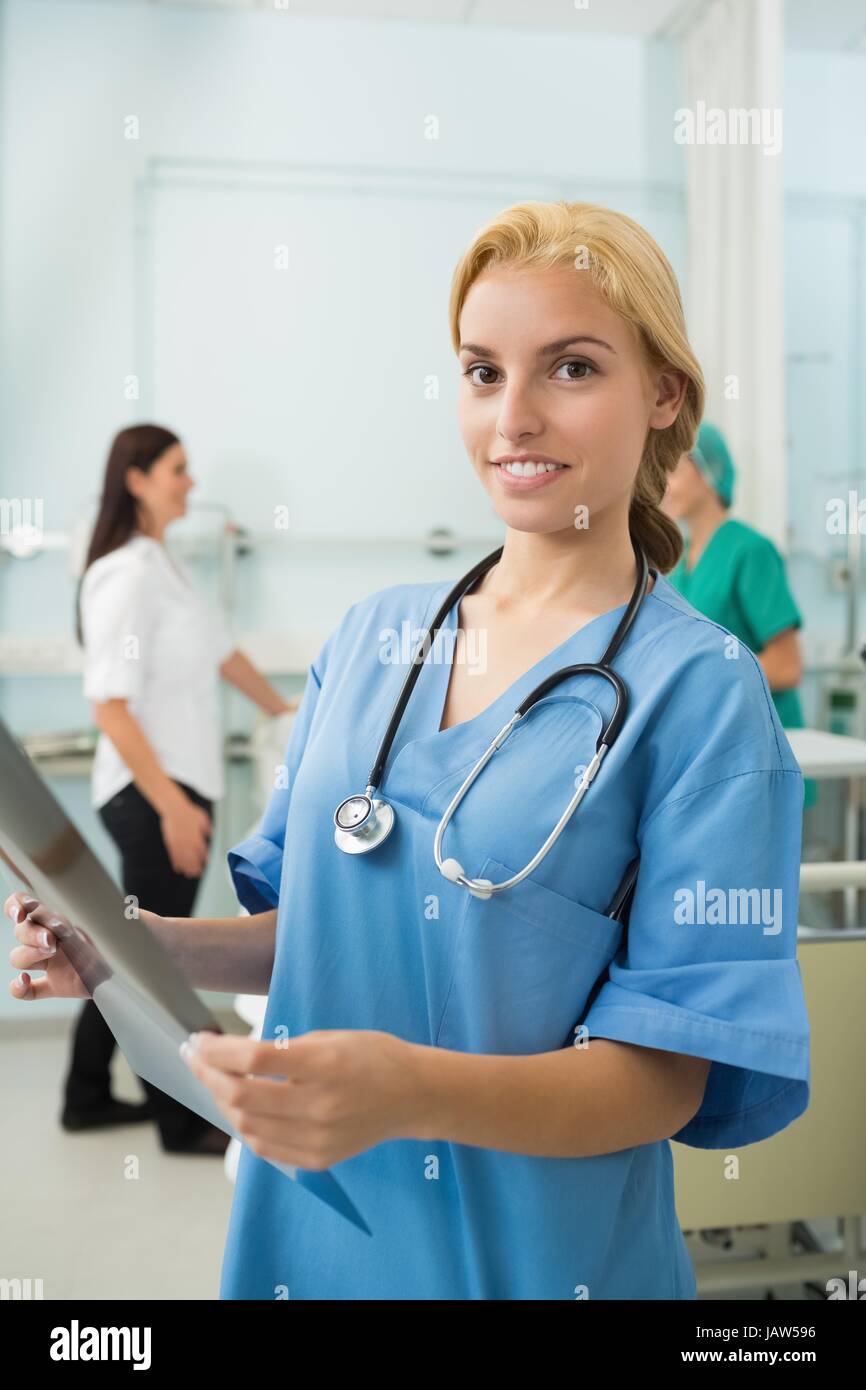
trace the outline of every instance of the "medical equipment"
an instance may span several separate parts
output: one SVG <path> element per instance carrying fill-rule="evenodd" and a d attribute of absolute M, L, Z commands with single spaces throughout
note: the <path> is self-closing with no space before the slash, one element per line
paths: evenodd
<path fill-rule="evenodd" d="M 649 568 L 644 552 L 632 537 L 638 568 L 638 578 L 625 612 L 600 662 L 564 667 L 548 676 L 523 700 L 507 724 L 498 733 L 463 782 L 438 824 L 434 842 L 434 858 L 442 876 L 466 888 L 474 896 L 487 900 L 491 894 L 516 885 L 536 868 L 559 836 L 593 781 L 603 758 L 618 736 L 626 715 L 629 694 L 621 678 L 609 665 L 633 624 L 647 590 L 650 573 L 656 579 L 658 571 Z M 601 677 L 613 687 L 616 699 L 614 712 L 598 739 L 595 753 L 585 770 L 577 790 L 544 845 L 521 871 L 497 885 L 486 879 L 468 879 L 461 864 L 455 859 L 441 860 L 442 836 L 461 800 L 486 764 L 531 707 L 564 679 L 574 675 L 593 675 Z M 387 757 L 424 660 L 435 637 L 451 609 L 502 556 L 502 546 L 480 562 L 452 589 L 419 643 L 384 736 L 364 793 L 347 797 L 334 811 L 335 841 L 340 849 L 351 854 L 368 853 L 384 841 L 394 824 L 394 810 L 386 801 L 372 798 L 379 785 Z"/>

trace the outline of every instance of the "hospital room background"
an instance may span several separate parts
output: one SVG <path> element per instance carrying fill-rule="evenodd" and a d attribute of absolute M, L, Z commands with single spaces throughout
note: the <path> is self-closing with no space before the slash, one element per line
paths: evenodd
<path fill-rule="evenodd" d="M 0 712 L 91 847 L 116 876 L 117 852 L 89 801 L 94 740 L 72 610 L 110 440 L 121 427 L 153 420 L 179 433 L 196 486 L 166 541 L 221 610 L 239 645 L 289 701 L 302 693 L 309 663 L 351 602 L 390 583 L 454 579 L 501 542 L 500 527 L 468 464 L 455 424 L 457 374 L 444 313 L 452 267 L 471 233 L 499 209 L 522 199 L 581 199 L 618 208 L 647 227 L 670 259 L 683 289 L 690 334 L 708 381 L 707 417 L 724 431 L 738 469 L 734 514 L 778 545 L 801 618 L 803 728 L 790 741 L 819 794 L 804 812 L 800 955 L 813 1029 L 813 1106 L 789 1130 L 758 1147 L 769 1173 L 761 1204 L 743 1210 L 730 1192 L 708 1201 L 701 1152 L 676 1147 L 679 1215 L 695 1258 L 701 1297 L 823 1297 L 832 1251 L 846 1272 L 862 1249 L 866 1124 L 853 1023 L 866 981 L 861 780 L 866 774 L 866 569 L 858 526 L 866 500 L 866 10 L 855 0 L 592 0 L 293 0 L 289 7 L 252 0 L 4 0 L 0 5 L 0 274 L 2 278 L 2 533 L 0 537 Z M 161 1297 L 214 1297 L 232 1178 L 230 1159 L 162 1160 L 160 1190 L 115 1247 L 109 1210 L 59 1256 L 46 1211 L 73 1232 L 78 1217 L 40 1185 L 55 1162 L 69 1165 L 82 1192 L 98 1180 L 100 1135 L 65 1135 L 56 1121 L 61 1072 L 79 1000 L 22 1005 L 0 990 L 4 1093 L 0 1162 L 6 1273 L 48 1272 L 46 1297 L 105 1297 L 122 1268 L 120 1297 Z M 196 914 L 225 917 L 238 911 L 224 855 L 260 817 L 291 716 L 272 722 L 223 683 L 221 708 L 226 784 Z M 759 152 L 736 168 L 675 137 L 675 111 L 756 106 L 782 115 Z M 150 1249 L 182 1204 L 190 1241 L 170 1269 Z M 235 1032 L 255 1026 L 242 1001 L 211 993 L 204 997 Z M 25 1156 L 24 1208 L 43 1212 L 35 1231 L 14 1218 Z M 118 1094 L 139 1096 L 123 1057 L 114 1056 Z M 801 1156 L 787 1184 L 777 1182 L 788 1144 Z M 831 523 L 834 498 L 844 507 L 845 527 Z"/>

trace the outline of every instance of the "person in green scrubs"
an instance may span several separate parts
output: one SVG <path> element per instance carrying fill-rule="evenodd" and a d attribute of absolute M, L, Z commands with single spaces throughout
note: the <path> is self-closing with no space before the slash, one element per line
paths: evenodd
<path fill-rule="evenodd" d="M 733 499 L 735 468 L 723 434 L 712 424 L 702 423 L 692 452 L 681 456 L 677 467 L 670 475 L 662 509 L 674 519 L 687 524 L 683 556 L 667 577 L 692 606 L 731 632 L 751 649 L 762 665 L 781 724 L 786 728 L 805 727 L 798 687 L 803 676 L 798 630 L 803 619 L 788 585 L 784 560 L 774 543 L 751 526 L 727 515 Z M 818 797 L 814 778 L 804 780 L 804 808 L 814 804 Z"/>

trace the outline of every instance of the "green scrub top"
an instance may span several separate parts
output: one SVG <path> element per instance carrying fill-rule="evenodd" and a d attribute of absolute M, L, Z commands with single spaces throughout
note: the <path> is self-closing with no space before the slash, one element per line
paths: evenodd
<path fill-rule="evenodd" d="M 789 628 L 802 626 L 802 618 L 788 584 L 783 557 L 770 539 L 742 521 L 732 518 L 721 523 L 709 539 L 694 568 L 688 568 L 690 543 L 687 537 L 682 558 L 667 578 L 694 608 L 730 631 L 756 654 L 774 637 Z M 803 728 L 804 721 L 798 689 L 771 692 L 782 727 Z M 813 805 L 817 799 L 817 789 L 813 778 L 804 779 L 804 807 Z"/>

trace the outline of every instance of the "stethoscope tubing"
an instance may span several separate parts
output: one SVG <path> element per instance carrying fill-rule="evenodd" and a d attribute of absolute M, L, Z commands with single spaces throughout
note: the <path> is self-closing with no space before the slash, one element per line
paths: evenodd
<path fill-rule="evenodd" d="M 501 557 L 504 547 L 500 547 L 479 562 L 455 585 L 443 602 L 432 623 L 422 636 L 410 663 L 410 669 L 399 694 L 375 760 L 367 779 L 367 794 L 371 795 L 378 788 L 389 753 L 413 689 L 428 653 L 446 618 L 454 606 Z M 608 667 L 633 623 L 647 586 L 650 571 L 643 550 L 633 541 L 638 567 L 638 579 L 626 609 L 599 663 L 587 668 L 597 672 Z M 540 699 L 567 674 L 577 673 L 581 668 L 576 667 L 553 673 L 536 687 L 518 707 L 515 714 L 522 717 L 535 702 Z M 625 696 L 623 684 L 613 671 L 606 670 L 605 675 L 619 686 L 619 695 Z M 612 738 L 608 741 L 608 747 L 619 732 L 622 720 L 611 730 Z"/>
<path fill-rule="evenodd" d="M 442 604 L 431 625 L 422 636 L 410 663 L 410 669 L 396 702 L 374 763 L 367 780 L 367 794 L 371 795 L 379 786 L 386 761 L 413 689 L 431 646 L 455 602 L 462 599 L 480 577 L 500 559 L 504 547 L 500 547 L 475 565 L 454 587 Z"/>
<path fill-rule="evenodd" d="M 554 844 L 586 794 L 603 760 L 620 733 L 628 708 L 628 692 L 622 679 L 609 665 L 632 626 L 648 586 L 650 570 L 643 550 L 632 536 L 639 576 L 625 611 L 599 663 L 579 663 L 551 673 L 528 694 L 471 769 L 440 820 L 434 839 L 434 859 L 442 875 L 482 898 L 516 885 L 534 871 Z M 468 878 L 457 860 L 442 860 L 441 850 L 444 832 L 462 800 L 477 777 L 526 713 L 555 686 L 573 675 L 592 675 L 603 678 L 614 688 L 615 710 L 598 738 L 595 753 L 582 776 L 580 784 L 547 839 L 524 868 L 500 884 Z M 431 624 L 419 641 L 371 770 L 363 798 L 349 798 L 335 811 L 336 841 L 345 851 L 362 852 L 375 847 L 389 833 L 393 820 L 393 809 L 387 803 L 373 800 L 398 729 L 423 664 L 438 633 L 452 608 L 500 558 L 504 547 L 500 547 L 474 566 L 450 591 Z M 354 832 L 340 820 L 341 812 L 349 806 L 355 814 L 358 827 Z M 362 801 L 361 817 L 351 802 Z"/>

